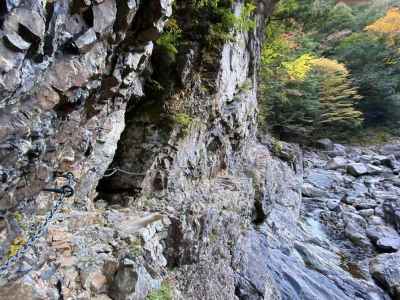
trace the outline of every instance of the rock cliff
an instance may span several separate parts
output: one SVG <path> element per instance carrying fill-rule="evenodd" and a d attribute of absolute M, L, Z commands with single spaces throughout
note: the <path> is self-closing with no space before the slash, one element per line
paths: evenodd
<path fill-rule="evenodd" d="M 330 150 L 323 153 L 303 152 L 299 147 L 257 135 L 257 73 L 264 27 L 274 5 L 272 0 L 257 1 L 253 17 L 256 26 L 248 31 L 232 30 L 233 39 L 211 45 L 204 45 L 204 32 L 195 31 L 194 2 L 163 0 L 80 0 L 68 1 L 6 0 L 1 3 L 0 80 L 1 191 L 0 215 L 0 299 L 335 299 L 387 299 L 399 297 L 399 229 L 397 159 L 381 150 L 365 155 L 357 150 L 321 143 Z M 185 37 L 177 55 L 168 55 L 155 43 L 173 11 Z M 245 2 L 234 0 L 230 8 L 238 17 Z M 396 145 L 385 150 L 397 154 Z M 210 23 L 205 14 L 200 21 Z"/>

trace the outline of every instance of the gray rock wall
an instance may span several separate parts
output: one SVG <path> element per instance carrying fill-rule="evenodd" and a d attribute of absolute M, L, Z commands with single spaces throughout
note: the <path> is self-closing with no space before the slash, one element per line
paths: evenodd
<path fill-rule="evenodd" d="M 6 0 L 1 6 L 0 75 L 0 158 L 1 183 L 0 206 L 0 257 L 3 264 L 22 249 L 39 224 L 43 224 L 58 196 L 41 189 L 66 184 L 64 179 L 55 177 L 55 171 L 73 173 L 76 180 L 74 197 L 67 199 L 44 231 L 15 263 L 5 270 L 0 268 L 0 299 L 186 299 L 389 299 L 398 297 L 398 234 L 399 226 L 397 145 L 390 145 L 370 156 L 329 143 L 331 161 L 321 152 L 303 152 L 299 147 L 278 141 L 268 136 L 257 136 L 257 74 L 265 21 L 272 12 L 274 1 L 257 1 L 256 28 L 247 33 L 234 32 L 234 40 L 210 48 L 200 43 L 201 38 L 191 31 L 190 3 L 178 0 L 178 17 L 187 38 L 173 64 L 154 43 L 172 12 L 172 1 L 61 0 L 53 1 Z M 171 85 L 165 93 L 154 90 L 154 81 L 167 78 Z M 239 16 L 244 1 L 236 1 L 231 9 Z"/>

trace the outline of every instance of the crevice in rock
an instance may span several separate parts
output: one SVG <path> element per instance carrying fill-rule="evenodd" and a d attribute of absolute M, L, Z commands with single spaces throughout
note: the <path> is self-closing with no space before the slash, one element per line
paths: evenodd
<path fill-rule="evenodd" d="M 260 300 L 264 299 L 264 294 L 257 289 L 253 282 L 252 282 L 246 278 L 241 274 L 236 274 L 239 280 L 240 281 L 235 284 L 235 288 L 234 292 L 236 297 L 240 300 L 250 300 L 248 299 Z"/>
<path fill-rule="evenodd" d="M 27 54 L 28 57 L 33 57 L 37 52 L 39 48 L 40 44 L 41 41 L 39 37 L 32 33 L 28 28 L 21 24 L 19 24 L 18 30 L 18 34 L 26 41 L 32 44 L 31 45 Z"/>
<path fill-rule="evenodd" d="M 56 111 L 57 115 L 61 117 L 65 117 L 73 111 L 78 109 L 82 107 L 84 105 L 85 101 L 85 97 L 77 97 L 79 98 L 75 100 L 77 101 L 71 101 L 71 98 L 66 95 L 62 92 L 57 90 L 58 89 L 53 88 L 58 94 L 60 98 L 60 99 L 59 103 L 55 106 L 54 110 Z M 69 92 L 73 93 L 73 88 Z"/>
<path fill-rule="evenodd" d="M 253 219 L 253 224 L 257 226 L 263 224 L 267 217 L 263 209 L 262 204 L 262 202 L 257 198 L 261 197 L 260 192 L 256 190 L 256 194 L 258 194 L 258 195 L 255 200 L 254 204 Z"/>
<path fill-rule="evenodd" d="M 236 297 L 240 300 L 244 300 L 242 297 L 240 290 L 240 288 L 237 284 L 235 287 L 235 289 L 234 293 Z"/>
<path fill-rule="evenodd" d="M 45 27 L 46 33 L 49 28 L 50 24 L 50 23 L 53 17 L 54 13 L 55 3 L 51 1 L 47 2 L 45 7 L 46 13 Z"/>
<path fill-rule="evenodd" d="M 45 29 L 45 35 L 43 43 L 43 54 L 46 56 L 50 56 L 52 55 L 54 51 L 53 44 L 53 40 L 54 36 L 51 32 L 50 28 L 51 24 L 51 20 L 52 20 L 54 15 L 55 3 L 53 2 L 47 2 L 45 7 L 46 11 Z"/>
<path fill-rule="evenodd" d="M 183 234 L 181 226 L 180 221 L 176 219 L 171 219 L 171 224 L 168 229 L 168 235 L 165 240 L 164 255 L 167 260 L 167 268 L 172 269 L 178 267 L 182 258 L 179 251 L 183 240 Z"/>
<path fill-rule="evenodd" d="M 64 298 L 62 288 L 62 281 L 60 280 L 58 280 L 56 284 L 56 287 L 59 294 L 59 296 L 58 300 L 64 300 Z"/>
<path fill-rule="evenodd" d="M 7 13 L 7 6 L 6 1 L 0 1 L 0 29 L 3 29 L 4 18 Z"/>
<path fill-rule="evenodd" d="M 135 197 L 139 195 L 142 188 L 142 183 L 145 173 L 151 166 L 156 156 L 159 155 L 163 147 L 167 144 L 170 137 L 174 122 L 172 116 L 166 109 L 166 101 L 175 88 L 175 62 L 164 53 L 162 49 L 156 48 L 153 52 L 151 59 L 151 64 L 157 67 L 150 76 L 145 80 L 144 87 L 144 92 L 145 96 L 141 98 L 133 97 L 128 104 L 125 116 L 126 127 L 121 136 L 114 159 L 110 167 L 111 171 L 116 168 L 138 175 L 130 175 L 125 172 L 117 172 L 112 176 L 103 178 L 99 183 L 97 189 L 99 193 L 99 198 L 107 200 L 116 198 L 115 194 L 128 194 Z M 163 177 L 158 172 L 150 175 L 153 177 L 152 190 L 161 190 L 165 185 Z"/>
<path fill-rule="evenodd" d="M 90 29 L 91 26 L 92 28 L 94 23 L 94 18 L 93 11 L 90 7 L 89 9 L 84 10 L 82 14 L 83 18 Z"/>

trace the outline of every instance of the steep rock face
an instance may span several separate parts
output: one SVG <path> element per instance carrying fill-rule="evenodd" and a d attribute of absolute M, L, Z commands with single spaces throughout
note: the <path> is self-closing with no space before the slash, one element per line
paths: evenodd
<path fill-rule="evenodd" d="M 245 175 L 243 160 L 255 139 L 256 125 L 256 73 L 264 20 L 272 10 L 272 3 L 260 0 L 255 17 L 260 28 L 250 33 L 235 33 L 236 42 L 221 45 L 213 56 L 212 64 L 192 63 L 202 49 L 194 40 L 186 53 L 187 60 L 181 64 L 182 82 L 187 92 L 185 106 L 191 113 L 190 125 L 154 123 L 154 117 L 160 119 L 153 110 L 148 121 L 146 105 L 143 71 L 147 70 L 154 45 L 171 10 L 171 1 L 154 1 L 140 3 L 136 1 L 6 1 L 1 10 L 2 38 L 0 46 L 2 75 L 1 79 L 2 197 L 2 234 L 1 257 L 4 264 L 17 253 L 16 261 L 10 260 L 1 271 L 1 299 L 60 299 L 93 298 L 104 299 L 143 299 L 166 279 L 174 281 L 174 298 L 235 299 L 235 273 L 230 263 L 231 250 L 243 229 L 251 224 L 254 214 L 254 191 L 251 178 Z M 146 134 L 144 140 L 130 139 L 134 146 L 122 139 L 118 146 L 121 153 L 126 146 L 130 150 L 125 158 L 118 153 L 115 160 L 130 171 L 129 161 L 140 160 L 140 178 L 131 181 L 126 189 L 136 188 L 133 199 L 128 197 L 125 209 L 117 199 L 116 205 L 99 200 L 94 204 L 96 184 L 109 167 L 125 124 L 124 118 L 128 100 L 133 122 L 141 122 Z M 56 172 L 73 172 L 75 196 L 64 201 L 64 208 L 54 216 L 47 214 L 56 207 L 58 195 L 41 189 L 67 183 L 62 179 L 56 179 Z M 202 76 L 206 73 L 212 92 L 202 90 Z M 115 178 L 111 177 L 112 189 L 124 189 L 125 185 L 115 183 Z M 156 137 L 159 128 L 168 129 L 167 137 Z M 157 151 L 147 153 L 146 145 L 154 143 Z M 233 8 L 238 16 L 243 4 L 238 1 Z M 123 135 L 129 137 L 133 126 L 126 129 Z"/>
<path fill-rule="evenodd" d="M 117 141 L 124 126 L 124 115 L 126 103 L 133 95 L 142 96 L 141 73 L 145 68 L 153 47 L 152 40 L 157 39 L 157 34 L 147 35 L 148 30 L 160 33 L 165 17 L 171 14 L 170 1 L 152 2 L 145 5 L 132 1 L 120 1 L 109 0 L 96 2 L 66 1 L 9 1 L 5 6 L 2 18 L 4 28 L 0 45 L 2 62 L 1 92 L 2 100 L 1 134 L 2 144 L 2 165 L 3 183 L 1 208 L 6 209 L 11 208 L 30 197 L 34 199 L 45 184 L 52 183 L 52 170 L 73 171 L 83 182 L 79 190 L 82 203 L 87 202 L 94 185 L 104 172 L 115 151 Z M 22 178 L 26 183 L 20 182 Z"/>
<path fill-rule="evenodd" d="M 92 212 L 96 186 L 111 162 L 121 133 L 125 125 L 124 117 L 127 103 L 133 97 L 143 96 L 143 72 L 146 68 L 153 49 L 153 42 L 158 38 L 167 19 L 171 14 L 172 1 L 117 1 L 113 0 L 95 1 L 48 1 L 24 0 L 20 1 L 2 1 L 0 15 L 1 35 L 0 46 L 0 84 L 1 188 L 0 204 L 1 214 L 1 240 L 0 255 L 3 264 L 21 249 L 27 253 L 1 270 L 3 287 L 0 293 L 2 299 L 49 299 L 89 297 L 91 289 L 96 294 L 103 294 L 107 279 L 99 270 L 108 256 L 97 254 L 111 251 L 107 241 L 98 245 L 101 249 L 96 249 L 96 230 L 101 230 L 103 239 L 111 242 L 112 232 L 96 227 L 91 231 L 89 226 L 101 222 L 102 215 Z M 75 178 L 75 197 L 65 200 L 64 211 L 51 219 L 51 224 L 40 230 L 59 195 L 41 190 L 65 184 L 63 180 L 55 178 L 58 172 L 72 172 Z M 83 267 L 71 253 L 75 252 L 96 261 Z M 151 288 L 160 284 L 149 282 L 148 287 L 136 292 L 143 298 Z M 60 266 L 67 267 L 67 271 L 57 271 Z M 88 231 L 79 233 L 86 226 Z"/>
<path fill-rule="evenodd" d="M 188 70 L 181 73 L 181 86 L 171 98 L 184 97 L 183 111 L 190 116 L 189 124 L 178 123 L 167 129 L 167 118 L 160 121 L 159 115 L 154 116 L 154 108 L 158 103 L 152 99 L 154 104 L 149 108 L 146 102 L 135 106 L 131 124 L 127 126 L 119 144 L 112 168 L 123 170 L 104 180 L 99 187 L 110 206 L 127 202 L 137 211 L 156 210 L 168 216 L 170 222 L 164 242 L 164 254 L 172 281 L 184 299 L 237 299 L 236 291 L 237 277 L 232 262 L 234 247 L 241 234 L 265 213 L 257 206 L 255 182 L 252 176 L 258 176 L 249 164 L 261 163 L 262 158 L 267 160 L 272 158 L 265 145 L 258 155 L 254 149 L 256 142 L 257 103 L 256 98 L 256 73 L 260 53 L 262 32 L 259 27 L 260 32 L 236 33 L 234 42 L 223 45 L 214 55 L 213 72 L 206 75 L 204 70 L 210 67 L 205 64 L 205 55 L 209 55 L 196 39 L 191 40 L 183 56 L 183 64 L 176 67 Z M 259 3 L 256 19 L 260 26 L 270 11 L 271 3 Z M 247 156 L 260 155 L 260 161 L 247 160 Z M 243 3 L 238 3 L 234 9 L 239 15 Z M 115 186 L 121 194 L 119 200 L 115 193 Z"/>
<path fill-rule="evenodd" d="M 1 8 L 2 39 L 0 43 L 1 127 L 1 252 L 2 264 L 23 248 L 25 252 L 7 267 L 0 269 L 0 299 L 7 299 L 255 299 L 387 299 L 398 294 L 397 272 L 385 272 L 387 261 L 398 262 L 395 228 L 381 223 L 383 219 L 398 226 L 398 206 L 392 195 L 379 194 L 385 199 L 380 220 L 371 218 L 368 203 L 362 205 L 365 216 L 344 214 L 336 217 L 348 237 L 335 240 L 320 217 L 341 205 L 331 194 L 331 189 L 344 182 L 336 173 L 348 164 L 337 158 L 331 171 L 322 168 L 325 162 L 317 153 L 311 162 L 319 167 L 310 173 L 308 155 L 304 165 L 301 149 L 266 136 L 257 138 L 257 71 L 265 21 L 272 12 L 274 1 L 258 1 L 254 17 L 257 26 L 248 33 L 234 31 L 232 41 L 205 47 L 200 35 L 193 31 L 191 1 L 176 1 L 177 17 L 187 39 L 174 62 L 154 44 L 171 12 L 171 1 L 118 1 L 112 0 L 52 1 L 6 0 Z M 65 178 L 56 178 L 56 172 L 73 172 L 75 196 L 66 199 L 47 224 L 46 220 L 59 195 L 41 189 L 66 184 Z M 369 250 L 360 257 L 367 258 L 376 245 L 389 252 L 370 261 L 370 270 L 362 276 L 355 275 L 346 259 L 357 259 L 359 245 Z M 397 164 L 395 157 L 376 157 L 384 166 L 366 163 L 366 174 L 377 174 Z M 343 188 L 360 195 L 367 189 L 355 179 L 354 186 Z M 231 8 L 239 16 L 244 3 L 237 0 Z M 36 239 L 26 242 L 41 224 L 46 224 Z M 171 82 L 167 89 L 156 89 L 157 81 Z M 367 228 L 365 218 L 370 219 L 377 227 Z M 329 142 L 330 151 L 342 150 Z M 320 212 L 321 197 L 327 203 Z M 350 253 L 344 251 L 351 241 Z"/>

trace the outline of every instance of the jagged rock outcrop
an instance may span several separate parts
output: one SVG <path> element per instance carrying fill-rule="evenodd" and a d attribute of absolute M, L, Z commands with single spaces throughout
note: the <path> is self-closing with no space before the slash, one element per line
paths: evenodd
<path fill-rule="evenodd" d="M 0 273 L 0 299 L 7 299 L 236 299 L 389 299 L 398 297 L 398 237 L 400 224 L 398 198 L 398 146 L 392 145 L 372 153 L 337 145 L 327 139 L 318 144 L 326 153 L 303 151 L 297 146 L 278 141 L 268 136 L 257 136 L 257 74 L 265 21 L 272 12 L 274 1 L 258 1 L 254 16 L 256 27 L 248 32 L 234 30 L 229 41 L 205 45 L 203 36 L 194 30 L 192 1 L 175 1 L 175 14 L 185 40 L 175 56 L 168 55 L 155 43 L 172 11 L 172 0 L 135 1 L 97 0 L 56 1 L 8 0 L 1 5 L 0 78 L 0 135 L 1 139 L 0 254 L 2 263 L 22 249 L 36 227 L 42 225 L 59 196 L 42 189 L 67 183 L 54 172 L 73 172 L 75 196 L 67 199 L 41 235 L 18 261 Z M 234 1 L 231 10 L 240 16 L 244 1 Z M 388 263 L 396 270 L 387 272 Z"/>
<path fill-rule="evenodd" d="M 124 116 L 127 104 L 132 97 L 143 96 L 144 72 L 148 64 L 154 45 L 172 11 L 172 1 L 117 1 L 113 0 L 93 1 L 46 1 L 24 0 L 20 1 L 2 1 L 0 15 L 1 34 L 0 47 L 0 79 L 1 115 L 0 120 L 1 154 L 1 240 L 0 255 L 3 263 L 25 245 L 35 228 L 41 224 L 58 196 L 41 190 L 64 182 L 55 178 L 57 172 L 72 172 L 76 178 L 75 197 L 65 200 L 65 209 L 48 228 L 48 234 L 39 238 L 18 263 L 10 265 L 9 272 L 5 272 L 0 293 L 2 299 L 67 299 L 88 297 L 105 293 L 109 275 L 118 270 L 118 260 L 109 253 L 113 251 L 109 243 L 117 243 L 111 229 L 107 230 L 101 225 L 105 216 L 93 211 L 93 201 L 97 184 L 112 161 L 120 135 L 125 126 Z M 148 282 L 137 294 L 143 298 L 152 289 L 159 287 L 160 281 Z M 147 270 L 136 271 L 141 275 L 149 277 Z M 146 277 L 137 276 L 140 282 Z"/>

